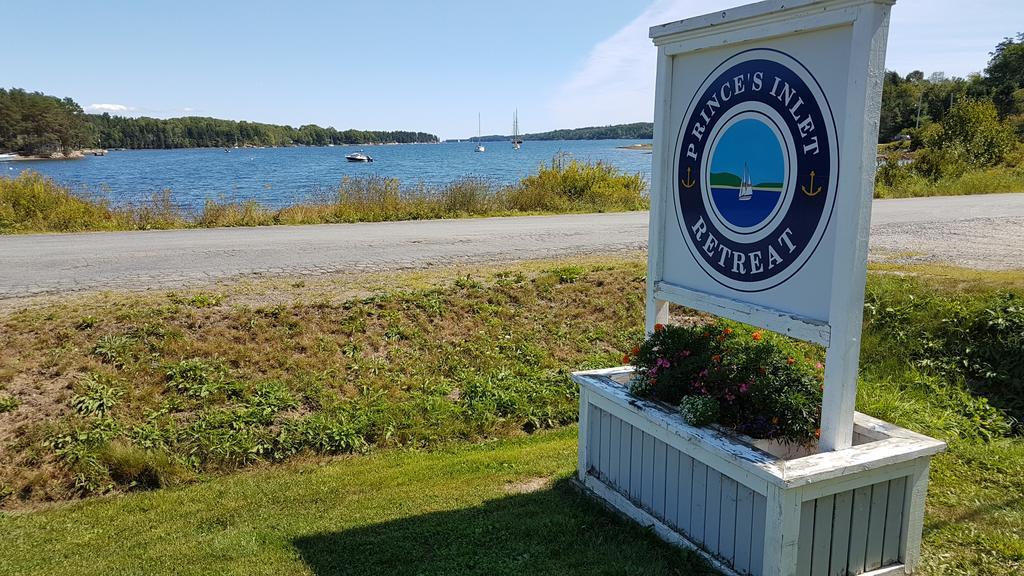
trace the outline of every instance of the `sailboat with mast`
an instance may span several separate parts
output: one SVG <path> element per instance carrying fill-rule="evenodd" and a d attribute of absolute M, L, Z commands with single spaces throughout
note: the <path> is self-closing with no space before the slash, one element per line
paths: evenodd
<path fill-rule="evenodd" d="M 752 185 L 747 164 L 744 164 L 744 169 L 739 191 L 738 200 L 742 201 L 746 201 L 751 199 L 753 195 Z"/>
<path fill-rule="evenodd" d="M 513 122 L 513 133 L 511 138 L 511 142 L 515 150 L 519 150 L 523 141 L 522 140 L 519 134 L 518 121 L 518 113 L 517 108 L 514 113 Z"/>
<path fill-rule="evenodd" d="M 480 113 L 478 113 L 478 140 L 477 144 L 474 151 L 480 153 L 485 152 L 485 148 L 483 144 L 479 140 L 481 136 L 481 128 Z"/>

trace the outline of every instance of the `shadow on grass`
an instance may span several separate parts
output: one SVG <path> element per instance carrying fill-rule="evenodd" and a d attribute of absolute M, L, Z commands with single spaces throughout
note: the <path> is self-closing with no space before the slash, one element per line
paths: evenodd
<path fill-rule="evenodd" d="M 566 479 L 542 490 L 489 501 L 477 507 L 404 518 L 380 524 L 337 532 L 306 536 L 293 541 L 300 555 L 316 576 L 351 574 L 399 576 L 405 575 L 464 574 L 671 574 L 686 575 L 717 574 L 696 555 L 661 542 L 651 533 L 613 514 L 580 493 Z"/>

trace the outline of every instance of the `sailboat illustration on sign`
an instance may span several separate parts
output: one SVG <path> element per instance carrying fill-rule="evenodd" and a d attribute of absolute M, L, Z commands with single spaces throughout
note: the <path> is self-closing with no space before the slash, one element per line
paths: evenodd
<path fill-rule="evenodd" d="M 746 201 L 751 199 L 753 195 L 752 185 L 747 164 L 745 162 L 744 167 L 743 175 L 739 191 L 738 200 L 742 201 Z"/>

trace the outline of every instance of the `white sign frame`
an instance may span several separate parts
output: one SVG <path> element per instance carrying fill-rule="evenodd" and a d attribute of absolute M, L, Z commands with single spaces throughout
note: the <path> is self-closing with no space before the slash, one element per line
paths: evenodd
<path fill-rule="evenodd" d="M 896 0 L 769 0 L 650 28 L 650 36 L 658 49 L 649 238 L 646 327 L 650 333 L 656 323 L 667 323 L 670 302 L 781 333 L 827 347 L 820 451 L 844 450 L 852 444 L 872 198 L 874 186 L 878 126 L 890 8 Z M 665 280 L 666 226 L 677 226 L 674 215 L 675 147 L 679 126 L 671 124 L 672 104 L 681 101 L 684 108 L 693 94 L 672 95 L 674 58 L 734 44 L 766 41 L 760 46 L 771 47 L 770 40 L 839 27 L 851 27 L 847 92 L 843 107 L 831 109 L 835 118 L 843 117 L 842 133 L 836 135 L 841 166 L 831 224 L 835 237 L 831 271 L 831 296 L 825 321 L 750 302 L 738 290 L 733 298 L 675 285 Z"/>

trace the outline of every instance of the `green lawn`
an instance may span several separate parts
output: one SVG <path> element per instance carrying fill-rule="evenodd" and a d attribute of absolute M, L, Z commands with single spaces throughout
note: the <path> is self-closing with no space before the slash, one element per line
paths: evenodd
<path fill-rule="evenodd" d="M 710 572 L 693 554 L 671 547 L 644 530 L 622 520 L 575 491 L 568 481 L 575 468 L 576 428 L 570 427 L 521 438 L 431 452 L 389 451 L 363 457 L 340 458 L 325 464 L 297 464 L 238 474 L 189 487 L 91 500 L 31 513 L 0 516 L 0 574 L 225 574 L 379 574 L 393 576 L 408 574 L 697 574 Z"/>

